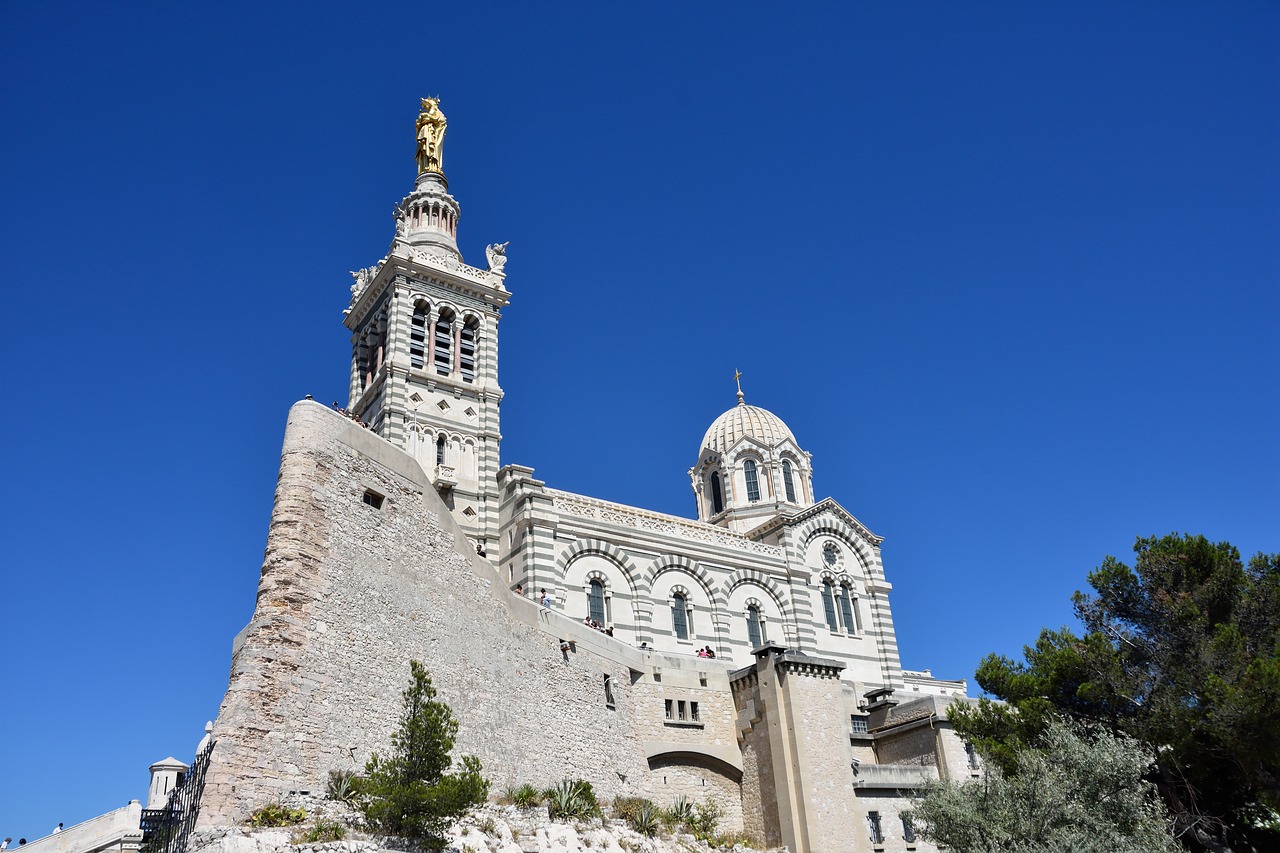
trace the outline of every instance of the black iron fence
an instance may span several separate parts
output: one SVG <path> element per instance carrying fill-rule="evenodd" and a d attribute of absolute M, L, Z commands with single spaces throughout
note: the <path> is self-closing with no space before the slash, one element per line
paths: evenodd
<path fill-rule="evenodd" d="M 167 805 L 162 809 L 142 811 L 141 826 L 143 837 L 141 853 L 185 853 L 190 835 L 195 826 L 199 804 L 211 753 L 216 743 L 211 739 L 198 753 L 191 767 L 172 792 Z"/>

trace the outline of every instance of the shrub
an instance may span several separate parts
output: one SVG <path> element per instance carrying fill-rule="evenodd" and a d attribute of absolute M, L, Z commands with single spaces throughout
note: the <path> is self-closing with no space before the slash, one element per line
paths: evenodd
<path fill-rule="evenodd" d="M 354 806 L 358 804 L 360 793 L 360 785 L 362 780 L 354 770 L 330 770 L 326 796 L 330 799 Z"/>
<path fill-rule="evenodd" d="M 411 682 L 403 694 L 404 705 L 400 725 L 391 737 L 392 753 L 386 760 L 374 754 L 366 765 L 366 776 L 359 786 L 362 795 L 361 806 L 369 825 L 377 831 L 436 846 L 443 845 L 443 833 L 451 822 L 487 799 L 489 783 L 481 774 L 481 763 L 473 756 L 463 756 L 460 771 L 448 774 L 458 724 L 447 704 L 435 699 L 436 693 L 425 668 L 417 661 L 410 661 Z"/>
<path fill-rule="evenodd" d="M 713 800 L 695 805 L 693 817 L 685 821 L 685 825 L 696 838 L 702 841 L 709 841 L 714 835 L 721 813 L 717 804 Z"/>
<path fill-rule="evenodd" d="M 486 815 L 478 822 L 478 827 L 480 831 L 489 836 L 494 836 L 498 835 L 498 827 L 496 822 L 490 815 Z"/>
<path fill-rule="evenodd" d="M 639 797 L 625 797 L 621 796 L 614 799 L 612 805 L 612 811 L 615 817 L 630 823 L 644 805 L 656 808 L 653 802 L 645 798 Z"/>
<path fill-rule="evenodd" d="M 542 802 L 543 793 L 532 785 L 526 783 L 518 786 L 508 785 L 497 798 L 500 805 L 508 805 L 527 810 L 537 807 Z"/>
<path fill-rule="evenodd" d="M 306 819 L 305 808 L 288 808 L 278 802 L 270 802 L 251 813 L 247 822 L 248 826 L 258 828 L 292 826 L 300 823 Z"/>
<path fill-rule="evenodd" d="M 688 824 L 694 817 L 694 810 L 693 805 L 685 796 L 680 795 L 673 803 L 666 812 L 672 824 Z"/>
<path fill-rule="evenodd" d="M 329 821 L 321 819 L 302 836 L 302 843 L 320 843 L 344 840 L 346 833 L 346 827 L 338 821 Z"/>
<path fill-rule="evenodd" d="M 628 823 L 633 830 L 640 834 L 651 837 L 657 834 L 661 823 L 661 812 L 655 804 L 645 801 L 635 813 L 633 817 L 628 818 Z"/>
<path fill-rule="evenodd" d="M 553 820 L 570 819 L 584 819 L 599 815 L 601 811 L 593 789 L 590 783 L 584 780 L 572 780 L 566 779 L 557 785 L 547 790 L 544 794 L 548 803 L 549 815 Z"/>

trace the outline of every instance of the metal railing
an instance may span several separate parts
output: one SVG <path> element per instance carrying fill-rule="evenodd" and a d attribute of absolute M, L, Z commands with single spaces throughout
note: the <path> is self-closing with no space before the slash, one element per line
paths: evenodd
<path fill-rule="evenodd" d="M 173 790 L 164 809 L 143 809 L 141 817 L 141 829 L 143 833 L 143 842 L 140 853 L 185 853 L 190 835 L 195 825 L 209 761 L 215 742 L 211 740 L 198 752 L 192 765 L 181 781 Z"/>

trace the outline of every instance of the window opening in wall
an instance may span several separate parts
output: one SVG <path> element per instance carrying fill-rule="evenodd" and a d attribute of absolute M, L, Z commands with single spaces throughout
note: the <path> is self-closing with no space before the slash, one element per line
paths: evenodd
<path fill-rule="evenodd" d="M 763 636 L 761 626 L 760 610 L 756 606 L 752 605 L 748 607 L 747 616 L 747 624 L 749 643 L 753 650 L 758 648 L 763 645 Z"/>
<path fill-rule="evenodd" d="M 594 578 L 589 585 L 589 619 L 601 625 L 606 625 L 604 586 L 600 580 Z"/>
<path fill-rule="evenodd" d="M 967 762 L 969 769 L 974 770 L 979 769 L 979 759 L 975 748 L 972 743 L 966 742 L 965 747 Z"/>
<path fill-rule="evenodd" d="M 868 718 L 865 716 L 855 715 L 851 715 L 851 732 L 854 734 L 864 734 L 868 733 Z"/>
<path fill-rule="evenodd" d="M 859 626 L 855 623 L 854 612 L 849 587 L 845 585 L 841 585 L 840 590 L 840 601 L 841 615 L 844 621 L 845 630 L 850 633 L 857 633 Z"/>
<path fill-rule="evenodd" d="M 653 674 L 652 678 L 655 683 L 660 683 L 662 680 L 661 672 L 655 671 Z"/>
<path fill-rule="evenodd" d="M 452 316 L 442 312 L 434 327 L 434 358 L 437 375 L 448 376 L 452 369 Z"/>
<path fill-rule="evenodd" d="M 687 600 L 682 593 L 674 593 L 672 601 L 672 613 L 673 629 L 677 638 L 683 640 L 689 639 L 689 625 Z"/>
<path fill-rule="evenodd" d="M 436 445 L 436 465 L 444 465 L 446 457 L 446 438 L 444 434 L 440 434 L 437 438 Z"/>
<path fill-rule="evenodd" d="M 723 511 L 723 497 L 720 477 L 718 473 L 712 473 L 711 480 L 713 507 L 713 514 L 718 514 Z"/>
<path fill-rule="evenodd" d="M 603 674 L 603 687 L 606 707 L 613 710 L 616 706 L 612 690 L 612 676 L 609 674 Z"/>
<path fill-rule="evenodd" d="M 383 496 L 372 490 L 365 490 L 363 497 L 363 503 L 379 510 L 383 507 L 384 496 Z"/>
<path fill-rule="evenodd" d="M 687 721 L 687 706 L 685 700 L 680 700 L 677 702 L 678 718 L 681 721 Z"/>
<path fill-rule="evenodd" d="M 424 368 L 425 362 L 427 326 L 427 308 L 423 303 L 415 305 L 411 321 L 410 350 L 410 357 L 411 367 L 418 369 Z"/>
<path fill-rule="evenodd" d="M 459 354 L 460 370 L 463 381 L 469 383 L 474 382 L 475 372 L 476 328 L 472 323 L 463 327 L 460 334 L 460 349 Z"/>
<path fill-rule="evenodd" d="M 707 678 L 705 673 L 699 673 L 699 682 L 701 687 L 706 687 L 708 684 Z"/>
<path fill-rule="evenodd" d="M 910 812 L 906 812 L 901 815 L 903 838 L 907 843 L 913 843 L 917 840 L 912 816 Z"/>
<path fill-rule="evenodd" d="M 760 492 L 757 473 L 757 466 L 754 460 L 748 459 L 744 463 L 744 474 L 747 492 L 748 501 L 757 503 L 760 499 Z"/>
<path fill-rule="evenodd" d="M 698 702 L 694 701 L 690 701 L 690 712 L 689 718 L 691 722 L 699 722 L 699 713 Z"/>
<path fill-rule="evenodd" d="M 839 628 L 836 615 L 834 599 L 834 585 L 832 581 L 828 579 L 823 581 L 822 590 L 822 596 L 826 621 L 830 631 L 834 632 L 838 632 Z"/>
<path fill-rule="evenodd" d="M 792 476 L 792 468 L 789 461 L 784 460 L 782 463 L 782 472 L 787 502 L 796 502 L 795 491 Z"/>
<path fill-rule="evenodd" d="M 879 844 L 884 842 L 884 836 L 882 830 L 880 813 L 877 811 L 869 811 L 866 818 L 870 839 L 874 844 Z"/>
<path fill-rule="evenodd" d="M 673 710 L 674 702 L 670 698 L 665 701 L 665 718 L 669 720 L 673 719 Z"/>

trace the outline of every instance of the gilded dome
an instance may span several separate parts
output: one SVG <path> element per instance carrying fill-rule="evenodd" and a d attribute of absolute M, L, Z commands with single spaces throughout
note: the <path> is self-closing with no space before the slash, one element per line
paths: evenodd
<path fill-rule="evenodd" d="M 750 436 L 770 448 L 787 439 L 795 441 L 793 434 L 782 420 L 768 410 L 745 404 L 740 394 L 738 404 L 718 417 L 708 429 L 702 442 L 702 448 L 708 448 L 723 454 L 745 436 Z"/>

